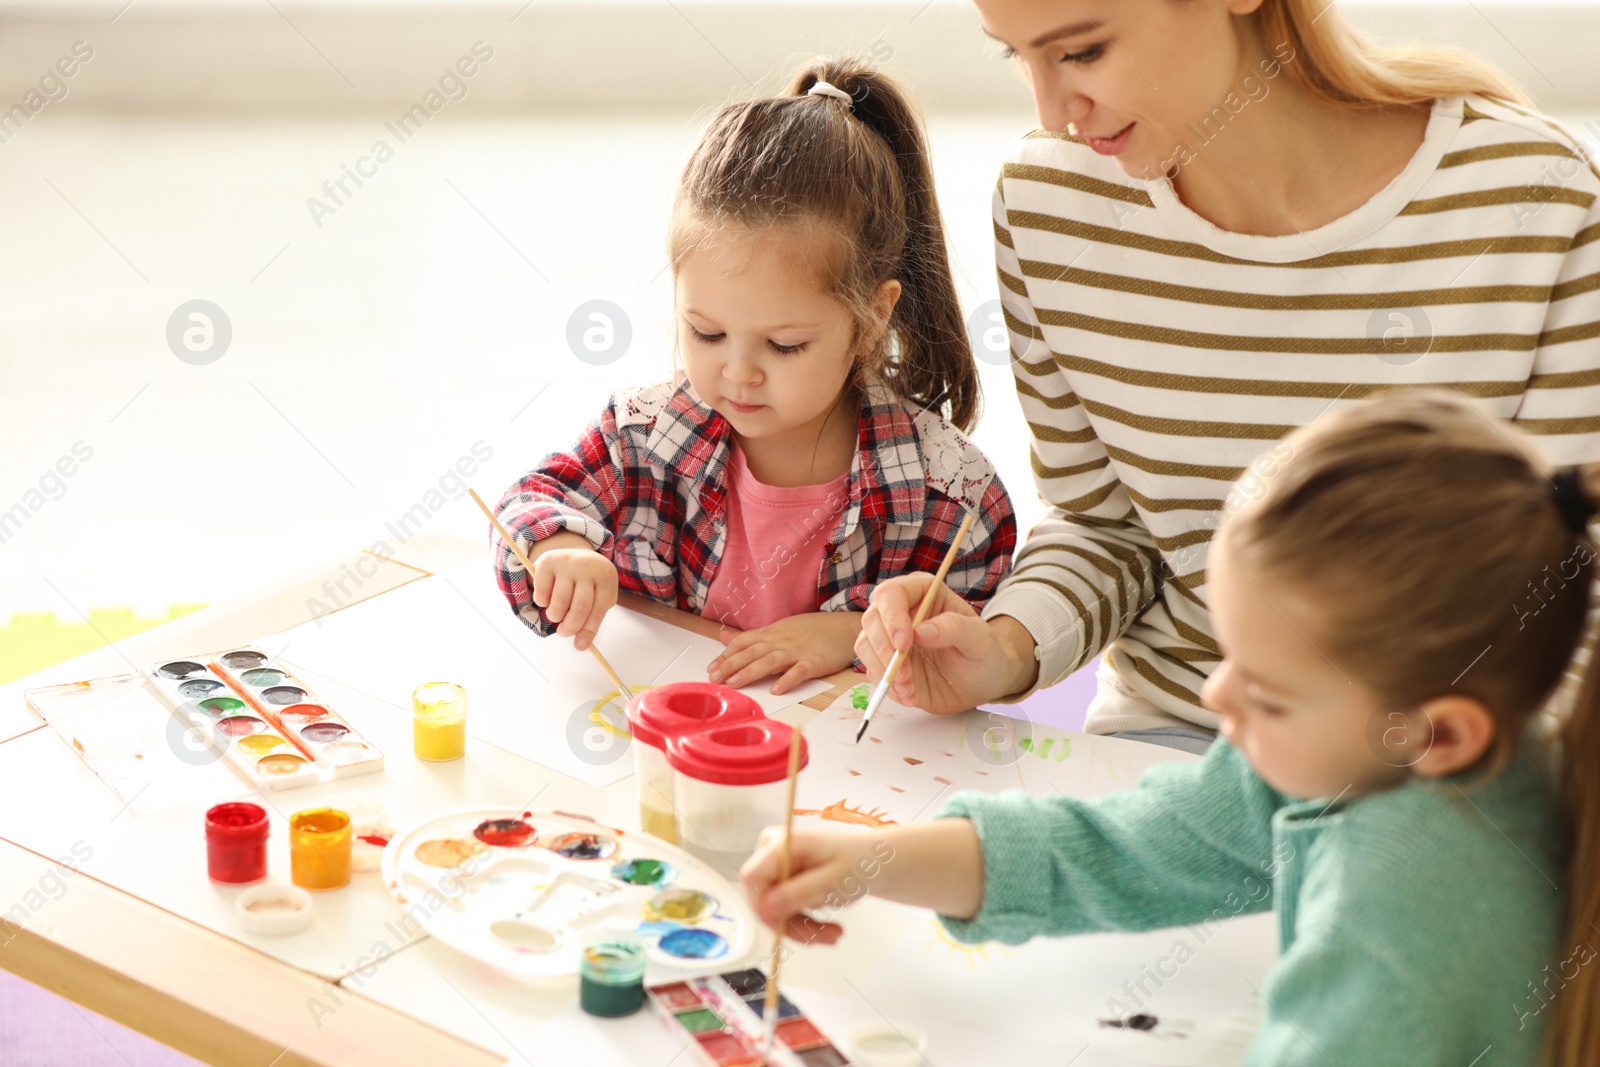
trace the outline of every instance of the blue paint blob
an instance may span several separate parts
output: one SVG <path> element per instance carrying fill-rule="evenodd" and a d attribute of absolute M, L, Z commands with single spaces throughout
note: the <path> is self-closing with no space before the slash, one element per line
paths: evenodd
<path fill-rule="evenodd" d="M 725 939 L 712 931 L 696 928 L 685 928 L 668 934 L 659 941 L 659 948 L 670 956 L 687 959 L 715 959 L 727 954 L 729 946 Z"/>

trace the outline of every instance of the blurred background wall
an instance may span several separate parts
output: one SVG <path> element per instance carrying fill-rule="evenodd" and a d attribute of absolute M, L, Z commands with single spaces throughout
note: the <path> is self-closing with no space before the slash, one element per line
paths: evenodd
<path fill-rule="evenodd" d="M 616 386 L 663 378 L 670 369 L 670 285 L 662 245 L 676 176 L 711 108 L 728 99 L 778 89 L 808 54 L 863 53 L 902 76 L 926 106 L 961 298 L 969 312 L 994 299 L 989 196 L 1006 146 L 1034 125 L 1029 95 L 963 0 L 887 2 L 378 2 L 374 0 L 70 0 L 0 3 L 0 125 L 0 668 L 0 679 L 26 673 L 56 638 L 96 643 L 194 605 L 222 601 L 353 547 L 397 550 L 419 531 L 483 535 L 465 483 L 489 497 L 579 430 Z M 1598 149 L 1600 6 L 1463 3 L 1348 4 L 1347 15 L 1382 40 L 1460 43 L 1502 64 Z M 998 462 L 1026 524 L 1036 515 L 1022 426 L 1003 361 L 983 364 L 989 413 L 976 436 Z M 570 342 L 600 300 L 616 341 L 602 359 Z"/>

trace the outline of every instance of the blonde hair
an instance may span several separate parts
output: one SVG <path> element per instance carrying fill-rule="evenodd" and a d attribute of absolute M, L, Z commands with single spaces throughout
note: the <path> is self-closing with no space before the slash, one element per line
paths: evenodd
<path fill-rule="evenodd" d="M 797 72 L 783 95 L 727 105 L 718 111 L 683 171 L 669 232 L 668 251 L 673 266 L 721 226 L 819 228 L 835 240 L 824 284 L 852 311 L 857 341 L 873 328 L 871 300 L 881 282 L 898 279 L 902 291 L 888 324 L 853 370 L 856 388 L 880 381 L 898 398 L 942 412 L 958 428 L 970 431 L 980 414 L 981 386 L 951 272 L 922 119 L 909 94 L 894 78 L 860 60 L 816 58 Z M 830 95 L 808 93 L 821 80 L 850 96 L 849 104 Z"/>
<path fill-rule="evenodd" d="M 1561 711 L 1562 793 L 1571 845 L 1566 945 L 1587 944 L 1600 924 L 1600 718 L 1594 669 L 1585 669 L 1574 699 L 1564 709 L 1550 702 L 1584 637 L 1596 551 L 1588 531 L 1575 532 L 1552 497 L 1552 466 L 1527 435 L 1513 424 L 1491 420 L 1458 394 L 1418 388 L 1335 409 L 1283 439 L 1292 454 L 1271 480 L 1251 483 L 1252 493 L 1222 527 L 1232 557 L 1262 582 L 1279 582 L 1325 607 L 1314 643 L 1366 687 L 1388 708 L 1413 710 L 1431 698 L 1457 693 L 1479 700 L 1497 720 L 1495 744 L 1480 765 L 1487 776 L 1499 769 L 1539 710 Z M 1546 1047 L 1547 1062 L 1558 1067 L 1600 1064 L 1600 969 L 1585 968 L 1560 991 Z M 1580 488 L 1591 501 L 1597 498 L 1599 465 L 1580 468 Z"/>
<path fill-rule="evenodd" d="M 1535 103 L 1519 83 L 1489 63 L 1469 53 L 1444 47 L 1380 47 L 1348 23 L 1333 0 L 1264 0 L 1256 13 L 1258 29 L 1269 52 L 1285 41 L 1293 48 L 1294 59 L 1282 67 L 1299 86 L 1324 102 L 1347 108 L 1373 108 L 1424 103 L 1439 97 L 1474 94 L 1533 109 Z"/>

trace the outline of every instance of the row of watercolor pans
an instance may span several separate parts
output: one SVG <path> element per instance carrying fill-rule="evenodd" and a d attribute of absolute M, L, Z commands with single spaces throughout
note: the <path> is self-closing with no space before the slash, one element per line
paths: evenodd
<path fill-rule="evenodd" d="M 381 771 L 384 755 L 318 697 L 302 680 L 258 648 L 246 646 L 219 653 L 169 661 L 144 667 L 141 673 L 170 710 L 250 784 L 261 790 L 281 790 L 331 779 Z"/>
<path fill-rule="evenodd" d="M 750 969 L 649 987 L 646 992 L 666 1025 L 689 1043 L 697 1062 L 707 1067 L 754 1067 L 765 1064 L 775 1067 L 850 1067 L 850 1060 L 791 1002 L 780 994 L 772 1054 L 763 1057 L 764 1033 L 763 1012 L 768 979 L 760 969 Z"/>

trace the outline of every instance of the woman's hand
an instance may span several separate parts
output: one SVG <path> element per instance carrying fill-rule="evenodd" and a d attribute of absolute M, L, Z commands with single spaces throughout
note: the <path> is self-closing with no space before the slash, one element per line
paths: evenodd
<path fill-rule="evenodd" d="M 921 573 L 893 578 L 875 587 L 854 649 L 872 683 L 880 681 L 897 649 L 909 652 L 888 694 L 899 703 L 940 714 L 961 712 L 1030 688 L 1037 676 L 1033 638 L 1021 624 L 1007 615 L 984 621 L 964 599 L 940 582 L 927 620 L 912 634 L 912 617 L 934 576 Z"/>
<path fill-rule="evenodd" d="M 851 666 L 855 658 L 854 643 L 861 629 L 862 614 L 856 612 L 842 611 L 813 613 L 793 616 L 758 630 L 740 632 L 728 630 L 718 636 L 728 647 L 708 665 L 708 680 L 737 688 L 773 674 L 781 674 L 769 692 L 779 696 L 806 680 L 831 674 Z"/>
<path fill-rule="evenodd" d="M 870 894 L 925 908 L 959 919 L 971 919 L 980 909 L 984 893 L 984 867 L 981 843 L 973 823 L 963 818 L 941 818 L 922 823 L 865 830 L 801 827 L 792 831 L 789 878 L 781 880 L 783 833 L 778 826 L 764 830 L 756 850 L 740 871 L 740 878 L 755 914 L 768 926 L 802 942 L 832 944 L 843 934 L 842 925 L 809 913 L 821 911 L 829 914 Z"/>
<path fill-rule="evenodd" d="M 618 597 L 618 575 L 615 566 L 578 534 L 561 533 L 535 546 L 537 553 L 532 560 L 534 567 L 530 588 L 534 603 L 544 610 L 546 618 L 557 625 L 557 634 L 575 638 L 575 647 L 581 651 L 590 647 L 606 612 L 616 605 Z M 583 547 L 567 547 L 574 539 Z"/>

